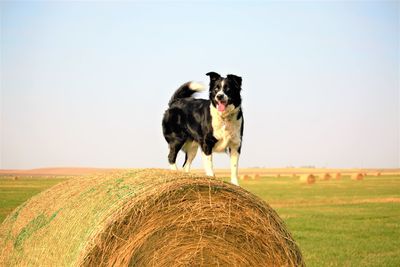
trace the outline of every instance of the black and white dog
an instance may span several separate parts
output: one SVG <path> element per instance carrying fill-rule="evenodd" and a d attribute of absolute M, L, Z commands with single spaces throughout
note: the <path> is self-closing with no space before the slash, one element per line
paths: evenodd
<path fill-rule="evenodd" d="M 200 84 L 193 82 L 186 83 L 177 89 L 169 102 L 169 108 L 165 111 L 162 123 L 164 137 L 168 143 L 169 147 L 169 152 L 168 159 L 172 170 L 177 170 L 176 161 L 178 152 L 182 150 L 186 153 L 185 162 L 183 166 L 185 171 L 189 173 L 191 164 L 196 155 L 199 145 L 202 151 L 205 170 L 208 176 L 214 176 L 212 160 L 212 152 L 222 152 L 229 151 L 230 155 L 231 169 L 231 183 L 238 185 L 238 162 L 241 149 L 244 123 L 243 115 L 241 105 L 241 90 L 242 78 L 238 76 L 230 74 L 225 78 L 214 72 L 210 72 L 206 74 L 210 77 L 209 92 L 209 100 L 192 98 L 192 95 L 196 92 L 203 90 L 203 88 Z"/>

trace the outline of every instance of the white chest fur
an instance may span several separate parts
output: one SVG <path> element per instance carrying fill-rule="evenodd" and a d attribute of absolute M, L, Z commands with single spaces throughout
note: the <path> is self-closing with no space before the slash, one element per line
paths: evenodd
<path fill-rule="evenodd" d="M 210 105 L 210 110 L 212 119 L 213 135 L 219 141 L 214 145 L 213 152 L 223 152 L 229 147 L 239 147 L 241 142 L 240 131 L 242 122 L 242 118 L 238 119 L 236 118 L 240 108 L 238 107 L 235 109 L 233 105 L 227 105 L 225 112 L 221 114 L 213 105 Z"/>

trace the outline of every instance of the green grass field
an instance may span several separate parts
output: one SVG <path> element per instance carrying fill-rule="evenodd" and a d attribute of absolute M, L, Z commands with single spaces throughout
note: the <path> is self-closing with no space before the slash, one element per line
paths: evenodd
<path fill-rule="evenodd" d="M 400 266 L 400 176 L 389 176 L 371 177 L 367 176 L 363 181 L 353 181 L 344 176 L 341 180 L 318 181 L 312 185 L 300 184 L 296 178 L 288 177 L 264 177 L 256 181 L 242 181 L 242 186 L 262 198 L 273 207 L 284 220 L 302 250 L 307 266 Z M 13 209 L 37 193 L 63 180 L 59 179 L 26 178 L 18 180 L 0 179 L 0 222 Z"/>
<path fill-rule="evenodd" d="M 34 195 L 60 182 L 64 181 L 64 179 L 46 178 L 36 177 L 38 178 L 21 178 L 17 180 L 12 180 L 8 178 L 0 178 L 0 222 L 2 222 L 5 218 L 11 211 Z"/>
<path fill-rule="evenodd" d="M 308 266 L 400 266 L 400 177 L 388 176 L 380 177 L 367 177 L 362 181 L 353 181 L 346 177 L 341 180 L 319 181 L 312 185 L 301 184 L 294 178 L 265 178 L 258 181 L 249 181 L 242 186 L 261 197 L 274 208 L 286 223 L 302 251 Z"/>

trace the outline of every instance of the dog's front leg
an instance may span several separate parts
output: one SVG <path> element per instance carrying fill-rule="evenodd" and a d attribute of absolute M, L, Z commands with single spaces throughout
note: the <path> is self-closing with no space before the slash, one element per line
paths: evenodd
<path fill-rule="evenodd" d="M 205 171 L 207 176 L 214 176 L 213 166 L 212 157 L 212 150 L 214 146 L 217 141 L 213 135 L 211 134 L 210 134 L 206 136 L 204 140 L 201 144 L 202 155 L 204 164 Z"/>
<path fill-rule="evenodd" d="M 202 153 L 204 166 L 205 170 L 207 176 L 214 176 L 213 167 L 212 157 L 212 153 L 208 155 L 203 151 Z"/>
<path fill-rule="evenodd" d="M 235 148 L 231 148 L 230 151 L 230 156 L 231 174 L 231 183 L 237 185 L 239 185 L 238 180 L 238 167 L 239 155 L 240 155 L 237 149 Z"/>

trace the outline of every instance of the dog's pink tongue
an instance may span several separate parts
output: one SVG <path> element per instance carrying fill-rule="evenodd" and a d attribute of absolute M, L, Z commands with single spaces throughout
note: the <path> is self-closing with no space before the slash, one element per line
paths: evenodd
<path fill-rule="evenodd" d="M 226 106 L 224 105 L 226 104 L 218 103 L 217 108 L 219 112 L 223 112 L 224 111 Z"/>

